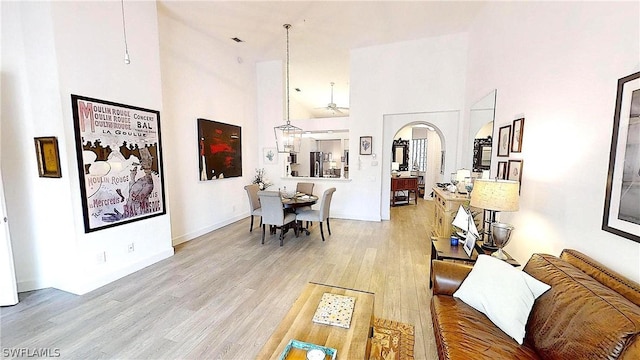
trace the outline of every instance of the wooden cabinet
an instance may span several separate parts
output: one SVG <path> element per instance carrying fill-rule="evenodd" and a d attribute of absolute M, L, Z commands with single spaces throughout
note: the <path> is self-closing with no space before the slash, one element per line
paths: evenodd
<path fill-rule="evenodd" d="M 438 187 L 433 187 L 434 199 L 434 217 L 432 227 L 432 232 L 431 236 L 436 237 L 449 238 L 454 231 L 452 224 L 460 205 L 469 206 L 469 199 L 467 195 L 454 194 Z M 476 227 L 478 223 L 476 218 Z"/>
<path fill-rule="evenodd" d="M 412 194 L 413 192 L 415 204 L 417 205 L 418 189 L 418 177 L 391 177 L 391 207 L 401 203 L 409 203 Z"/>

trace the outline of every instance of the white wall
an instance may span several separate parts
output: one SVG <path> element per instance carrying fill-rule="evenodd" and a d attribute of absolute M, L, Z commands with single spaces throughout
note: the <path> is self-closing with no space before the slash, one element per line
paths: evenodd
<path fill-rule="evenodd" d="M 443 143 L 446 149 L 445 172 L 456 167 L 458 161 L 459 113 L 464 107 L 464 97 L 467 49 L 467 38 L 464 33 L 352 50 L 350 66 L 351 72 L 350 118 L 353 124 L 351 128 L 351 147 L 357 149 L 359 136 L 373 135 L 373 153 L 377 155 L 375 160 L 372 156 L 355 156 L 350 176 L 358 185 L 353 203 L 353 213 L 368 213 L 370 218 L 387 219 L 389 215 L 390 164 L 392 138 L 406 123 L 422 121 L 435 125 L 444 136 Z M 394 120 L 382 121 L 387 117 Z"/>
<path fill-rule="evenodd" d="M 173 254 L 170 239 L 169 214 L 86 234 L 83 225 L 70 94 L 76 94 L 153 109 L 162 110 L 162 99 L 160 91 L 160 70 L 155 2 L 132 2 L 126 4 L 128 21 L 127 32 L 132 64 L 126 66 L 123 61 L 124 50 L 121 31 L 122 25 L 120 4 L 113 2 L 38 2 L 34 3 L 2 3 L 3 41 L 3 117 L 2 150 L 8 209 L 19 291 L 52 286 L 78 294 L 84 293 Z M 59 141 L 62 175 L 61 179 L 38 178 L 33 147 L 34 136 L 57 136 Z M 105 252 L 106 263 L 97 263 L 96 255 Z M 135 251 L 128 254 L 126 245 L 135 242 Z M 10 31 L 5 32 L 5 21 Z"/>
<path fill-rule="evenodd" d="M 241 46 L 229 40 L 225 42 L 209 37 L 174 17 L 160 5 L 159 18 L 160 46 L 164 108 L 163 116 L 166 134 L 171 134 L 163 139 L 172 214 L 171 229 L 174 244 L 180 243 L 249 216 L 249 207 L 246 193 L 243 187 L 251 182 L 258 164 L 257 160 L 263 150 L 257 146 L 256 93 L 255 61 L 244 54 Z M 204 181 L 200 181 L 198 174 L 197 117 L 239 126 L 242 133 L 242 160 L 243 168 L 241 177 Z"/>
<path fill-rule="evenodd" d="M 58 112 L 56 121 L 49 122 L 44 129 L 34 129 L 32 104 L 36 104 L 37 97 L 33 92 L 46 87 L 55 100 L 59 99 L 56 81 L 46 76 L 42 78 L 43 87 L 31 86 L 28 74 L 33 73 L 40 75 L 41 64 L 51 64 L 52 41 L 51 30 L 50 11 L 49 7 L 39 8 L 15 2 L 2 2 L 2 54 L 2 171 L 6 194 L 7 211 L 12 239 L 16 275 L 19 291 L 29 290 L 45 286 L 52 281 L 51 249 L 47 247 L 47 240 L 41 235 L 37 235 L 38 230 L 33 221 L 39 208 L 36 204 L 36 190 L 41 194 L 45 185 L 51 188 L 54 202 L 70 210 L 64 199 L 65 188 L 69 188 L 67 178 L 42 181 L 38 178 L 36 161 L 33 155 L 33 136 L 50 135 L 60 136 L 62 132 Z M 42 50 L 47 56 L 40 55 L 32 48 L 27 48 L 29 42 L 36 41 L 37 30 L 44 39 L 39 39 Z M 58 212 L 54 212 L 51 217 L 42 217 L 42 228 L 51 226 L 60 220 Z M 39 25 L 35 32 L 30 32 L 29 22 Z M 28 52 L 34 56 L 26 56 Z"/>
<path fill-rule="evenodd" d="M 524 159 L 520 211 L 502 214 L 503 220 L 515 224 L 516 230 L 507 250 L 521 262 L 526 261 L 534 251 L 559 255 L 563 248 L 576 248 L 636 281 L 640 281 L 640 244 L 601 230 L 602 217 L 617 83 L 618 79 L 639 70 L 640 40 L 638 24 L 640 4 L 635 2 L 489 2 L 470 31 L 467 98 L 477 99 L 493 88 L 498 88 L 495 129 L 508 124 L 519 117 L 525 116 L 522 154 L 512 154 L 511 159 Z M 493 164 L 497 161 L 494 151 Z"/>

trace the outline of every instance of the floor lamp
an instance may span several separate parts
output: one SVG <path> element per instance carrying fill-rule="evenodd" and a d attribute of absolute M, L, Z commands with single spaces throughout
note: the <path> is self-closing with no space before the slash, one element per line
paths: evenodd
<path fill-rule="evenodd" d="M 476 179 L 473 190 L 471 194 L 470 206 L 480 208 L 484 210 L 483 219 L 483 243 L 482 248 L 489 250 L 497 250 L 498 248 L 495 244 L 491 235 L 491 226 L 496 220 L 496 213 L 502 211 L 507 211 L 511 212 L 519 210 L 519 182 L 504 180 Z"/>

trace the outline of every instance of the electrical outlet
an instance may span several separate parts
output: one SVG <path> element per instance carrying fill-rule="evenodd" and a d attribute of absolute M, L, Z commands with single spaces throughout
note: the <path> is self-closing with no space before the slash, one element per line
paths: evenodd
<path fill-rule="evenodd" d="M 134 243 L 130 243 L 128 246 L 128 251 L 129 253 L 134 252 L 135 248 L 134 250 Z"/>
<path fill-rule="evenodd" d="M 106 252 L 103 251 L 96 254 L 96 262 L 99 264 L 105 263 L 106 261 Z"/>

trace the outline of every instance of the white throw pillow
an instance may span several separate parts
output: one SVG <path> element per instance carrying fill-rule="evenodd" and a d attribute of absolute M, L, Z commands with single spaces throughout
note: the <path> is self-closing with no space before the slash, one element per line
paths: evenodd
<path fill-rule="evenodd" d="M 480 255 L 470 273 L 453 295 L 487 316 L 495 325 L 522 345 L 525 334 L 525 326 L 534 303 L 535 299 L 548 290 L 550 286 L 515 268 L 504 261 L 487 255 Z"/>

